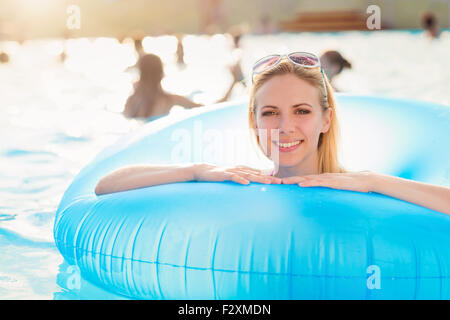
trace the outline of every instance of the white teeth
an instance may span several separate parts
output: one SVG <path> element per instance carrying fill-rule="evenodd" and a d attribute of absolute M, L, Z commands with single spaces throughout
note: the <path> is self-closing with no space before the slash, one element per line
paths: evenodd
<path fill-rule="evenodd" d="M 287 143 L 283 143 L 277 142 L 277 144 L 281 147 L 286 148 L 291 147 L 297 145 L 302 141 L 300 140 L 298 140 L 293 142 Z"/>

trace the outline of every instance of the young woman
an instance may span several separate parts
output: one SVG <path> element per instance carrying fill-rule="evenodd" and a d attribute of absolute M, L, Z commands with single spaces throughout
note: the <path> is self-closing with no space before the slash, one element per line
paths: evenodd
<path fill-rule="evenodd" d="M 140 80 L 134 84 L 134 92 L 127 100 L 123 113 L 126 117 L 133 118 L 156 118 L 166 115 L 174 105 L 179 105 L 188 108 L 192 108 L 202 106 L 202 104 L 198 104 L 183 96 L 168 93 L 163 90 L 161 83 L 164 76 L 163 65 L 161 60 L 157 55 L 151 54 L 146 54 L 139 58 L 138 65 L 140 72 Z M 226 101 L 230 95 L 234 86 L 237 81 L 237 76 L 231 69 L 234 80 L 226 94 L 219 102 Z"/>
<path fill-rule="evenodd" d="M 249 123 L 259 145 L 269 158 L 277 150 L 276 166 L 279 170 L 271 175 L 264 174 L 259 170 L 241 166 L 226 168 L 201 163 L 163 166 L 149 165 L 131 166 L 117 170 L 102 178 L 96 186 L 97 195 L 162 184 L 187 181 L 224 181 L 229 180 L 245 185 L 251 182 L 281 184 L 297 184 L 302 187 L 318 186 L 362 192 L 377 192 L 448 214 L 450 214 L 450 188 L 418 182 L 401 178 L 370 172 L 347 172 L 338 164 L 337 146 L 338 122 L 332 88 L 322 70 L 318 57 L 312 54 L 299 52 L 285 56 L 275 55 L 263 58 L 254 65 L 253 88 L 250 96 L 249 115 Z"/>

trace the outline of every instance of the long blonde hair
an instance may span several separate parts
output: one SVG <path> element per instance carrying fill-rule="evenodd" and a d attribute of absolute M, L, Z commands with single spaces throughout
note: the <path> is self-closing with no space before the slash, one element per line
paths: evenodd
<path fill-rule="evenodd" d="M 262 151 L 258 135 L 255 134 L 256 126 L 254 121 L 256 108 L 255 101 L 255 94 L 261 87 L 265 83 L 274 76 L 288 74 L 293 74 L 315 87 L 319 90 L 319 98 L 322 111 L 326 111 L 328 107 L 332 109 L 332 114 L 330 126 L 328 131 L 320 134 L 318 145 L 319 173 L 340 173 L 345 172 L 344 168 L 339 164 L 337 151 L 339 128 L 336 113 L 336 106 L 332 88 L 325 74 L 323 75 L 327 92 L 325 92 L 322 80 L 322 74 L 319 68 L 306 68 L 296 65 L 285 59 L 279 63 L 279 64 L 268 70 L 259 74 L 255 75 L 253 86 L 250 93 L 249 114 L 249 126 L 257 142 Z"/>

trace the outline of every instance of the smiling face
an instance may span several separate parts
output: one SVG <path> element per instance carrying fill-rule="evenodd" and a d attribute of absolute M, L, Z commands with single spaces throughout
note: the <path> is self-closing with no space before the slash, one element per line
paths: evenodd
<path fill-rule="evenodd" d="M 324 110 L 320 104 L 319 97 L 319 90 L 308 82 L 291 73 L 273 76 L 260 87 L 255 94 L 254 113 L 254 123 L 257 129 L 266 129 L 267 135 L 261 135 L 260 138 L 266 138 L 268 153 L 273 155 L 275 147 L 278 151 L 278 165 L 279 169 L 277 177 L 318 173 L 318 146 L 320 134 L 328 131 L 332 115 L 331 108 Z M 275 133 L 278 128 L 279 140 Z"/>

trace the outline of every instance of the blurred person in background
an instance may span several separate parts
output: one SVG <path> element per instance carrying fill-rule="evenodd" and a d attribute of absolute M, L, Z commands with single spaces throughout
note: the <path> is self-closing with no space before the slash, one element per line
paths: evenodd
<path fill-rule="evenodd" d="M 351 69 L 351 63 L 347 60 L 337 51 L 333 50 L 330 50 L 323 53 L 320 57 L 320 59 L 323 69 L 331 83 L 332 87 L 337 91 L 336 87 L 333 80 L 337 75 L 341 73 L 343 69 Z"/>
<path fill-rule="evenodd" d="M 176 105 L 188 108 L 200 107 L 204 105 L 195 102 L 186 97 L 166 92 L 162 87 L 161 82 L 164 77 L 164 73 L 162 61 L 157 55 L 151 54 L 145 54 L 139 60 L 137 64 L 140 72 L 140 79 L 134 85 L 134 93 L 127 99 L 123 113 L 127 118 L 146 118 L 149 120 L 154 120 L 160 117 L 167 115 L 172 107 Z M 227 101 L 231 93 L 233 88 L 239 79 L 239 72 L 234 68 L 229 69 L 233 76 L 233 82 L 223 98 L 216 103 Z"/>
<path fill-rule="evenodd" d="M 9 62 L 9 55 L 5 52 L 0 51 L 0 63 L 5 63 L 5 64 Z"/>
<path fill-rule="evenodd" d="M 256 29 L 256 33 L 259 34 L 270 34 L 278 32 L 278 28 L 276 24 L 272 22 L 270 17 L 268 14 L 264 14 L 260 16 L 257 28 Z"/>
<path fill-rule="evenodd" d="M 200 32 L 208 34 L 221 33 L 225 28 L 227 24 L 228 17 L 227 16 L 227 9 L 223 0 L 199 0 L 200 26 Z"/>
<path fill-rule="evenodd" d="M 67 57 L 67 43 L 69 39 L 73 37 L 72 31 L 67 29 L 63 32 L 62 39 L 62 50 L 59 56 L 59 59 L 61 63 L 64 63 L 66 61 Z"/>
<path fill-rule="evenodd" d="M 9 55 L 3 50 L 2 49 L 3 43 L 2 45 L 2 41 L 3 37 L 5 40 L 7 36 L 7 33 L 3 31 L 4 28 L 2 24 L 0 22 L 0 63 L 8 63 L 9 61 Z"/>
<path fill-rule="evenodd" d="M 240 65 L 242 58 L 243 52 L 241 46 L 241 39 L 245 32 L 243 26 L 232 26 L 228 32 L 232 38 L 232 43 L 231 54 L 234 61 L 232 66 L 230 68 L 231 73 L 233 74 L 234 78 L 236 78 L 238 82 L 245 86 L 243 73 L 241 69 Z"/>
<path fill-rule="evenodd" d="M 421 21 L 422 28 L 424 29 L 425 34 L 429 37 L 433 39 L 439 38 L 440 31 L 438 25 L 436 16 L 431 12 L 426 12 L 422 14 Z"/>
<path fill-rule="evenodd" d="M 145 53 L 144 49 L 143 51 L 142 39 L 140 38 L 135 38 L 134 41 L 134 46 L 135 50 L 139 57 L 142 57 Z"/>
<path fill-rule="evenodd" d="M 144 55 L 145 55 L 146 52 L 145 51 L 142 44 L 143 40 L 146 35 L 147 34 L 143 31 L 139 29 L 137 30 L 133 30 L 130 35 L 133 40 L 134 44 L 134 48 L 136 53 L 138 57 L 138 59 Z"/>
<path fill-rule="evenodd" d="M 183 39 L 183 35 L 179 34 L 176 35 L 177 41 L 177 51 L 176 49 L 177 64 L 179 67 L 183 67 L 185 66 L 184 55 Z"/>

